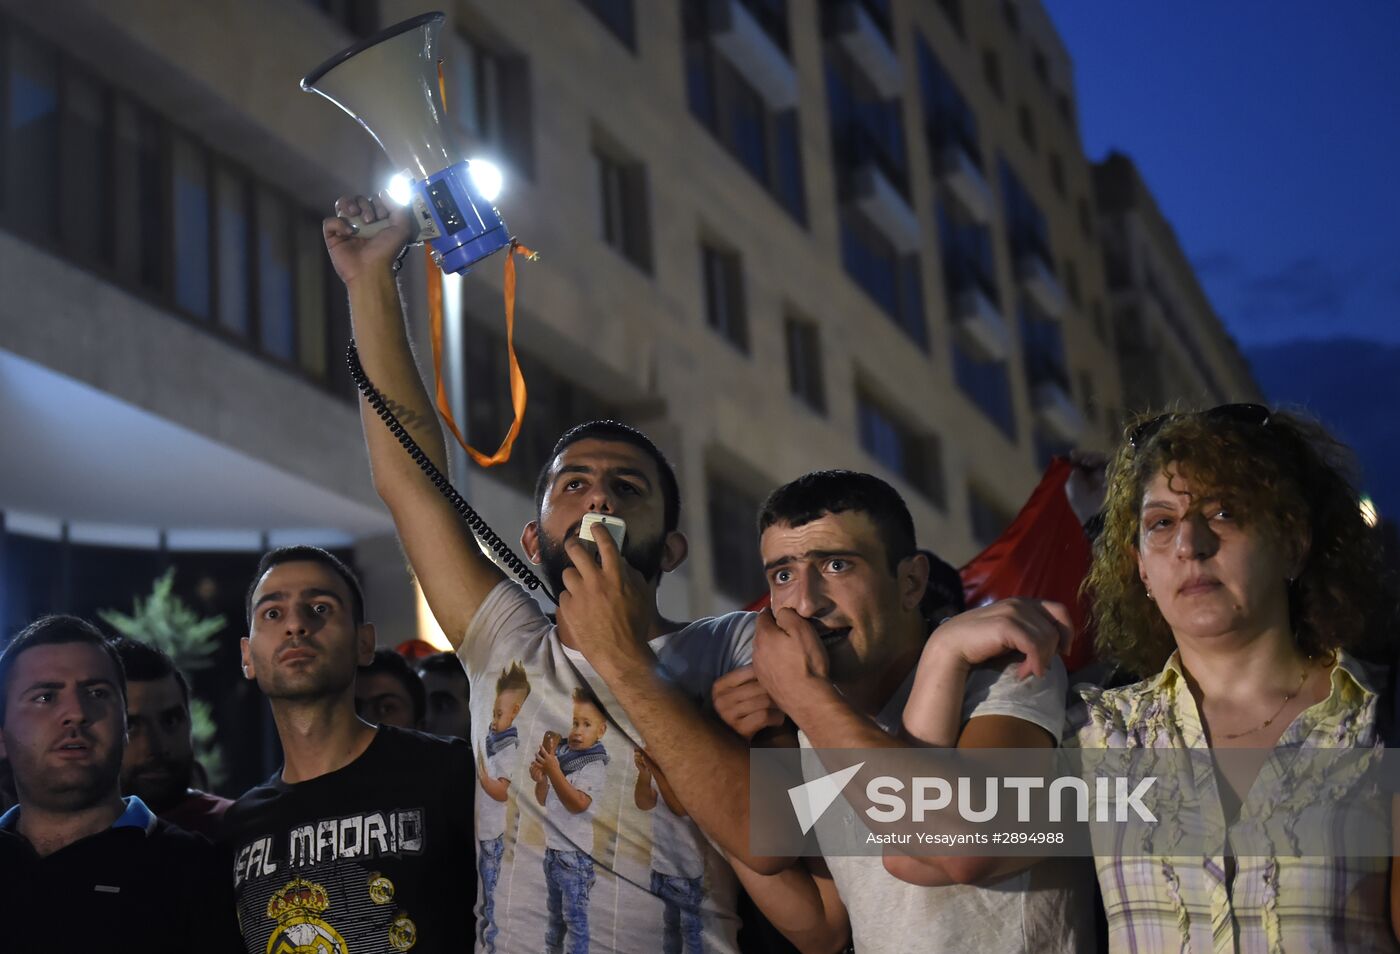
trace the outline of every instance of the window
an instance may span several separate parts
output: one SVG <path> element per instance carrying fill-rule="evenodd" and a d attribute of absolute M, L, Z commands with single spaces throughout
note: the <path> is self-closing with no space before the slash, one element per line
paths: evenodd
<path fill-rule="evenodd" d="M 1003 203 L 1007 234 L 1014 261 L 1029 253 L 1039 255 L 1049 269 L 1054 260 L 1050 250 L 1046 218 L 1036 202 L 1003 157 L 1000 162 Z"/>
<path fill-rule="evenodd" d="M 328 360 L 329 348 L 341 349 L 348 335 L 343 294 L 328 294 L 333 275 L 320 238 L 321 212 L 298 207 L 162 117 L 85 71 L 61 52 L 6 21 L 0 24 L 0 216 L 7 228 L 190 322 L 214 328 L 327 388 L 350 397 L 347 375 Z"/>
<path fill-rule="evenodd" d="M 789 316 L 785 322 L 790 392 L 808 406 L 819 413 L 825 414 L 826 408 L 823 379 L 822 357 L 819 331 L 815 323 Z"/>
<path fill-rule="evenodd" d="M 497 152 L 519 172 L 527 176 L 533 175 L 533 157 L 531 135 L 531 100 L 528 63 L 525 57 L 474 36 L 459 32 L 447 41 L 450 47 L 444 66 L 444 77 L 447 88 L 446 112 L 477 144 Z"/>
<path fill-rule="evenodd" d="M 757 517 L 762 504 L 761 498 L 749 493 L 720 476 L 712 473 L 707 481 L 709 530 L 714 583 L 717 590 L 736 604 L 748 604 L 767 591 L 767 586 L 756 534 Z"/>
<path fill-rule="evenodd" d="M 378 4 L 377 0 L 310 0 L 310 2 L 338 22 L 350 32 L 359 37 L 367 37 L 379 30 L 379 21 L 377 13 Z"/>
<path fill-rule="evenodd" d="M 921 348 L 927 349 L 928 340 L 923 311 L 919 258 L 917 253 L 903 253 L 885 233 L 853 204 L 871 167 L 907 200 L 909 193 L 909 178 L 900 99 L 883 97 L 859 67 L 839 46 L 829 43 L 826 54 L 826 74 L 836 176 L 842 260 L 846 271 Z"/>
<path fill-rule="evenodd" d="M 862 214 L 851 208 L 843 208 L 840 214 L 840 230 L 843 264 L 848 273 L 916 344 L 927 351 L 928 339 L 923 307 L 919 256 L 915 253 L 901 255 L 887 237 Z"/>
<path fill-rule="evenodd" d="M 489 472 L 522 493 L 533 495 L 537 475 L 549 461 L 555 443 L 565 430 L 585 421 L 608 418 L 620 420 L 625 419 L 604 397 L 574 382 L 517 348 L 517 354 L 530 391 L 530 404 L 510 460 Z M 469 320 L 469 332 L 463 335 L 466 373 L 466 432 L 475 446 L 495 448 L 513 419 L 507 349 L 504 336 L 494 328 Z"/>
<path fill-rule="evenodd" d="M 982 65 L 984 78 L 992 92 L 1000 100 L 1004 100 L 1005 96 L 999 60 L 995 51 L 989 48 L 985 48 L 982 52 Z"/>
<path fill-rule="evenodd" d="M 1036 133 L 1033 116 L 1028 106 L 1023 103 L 1018 106 L 1017 112 L 1018 118 L 1018 126 L 1021 137 L 1027 146 L 1034 152 L 1037 146 Z"/>
<path fill-rule="evenodd" d="M 1089 422 L 1094 423 L 1098 421 L 1098 407 L 1093 377 L 1090 371 L 1080 371 L 1079 378 L 1080 390 L 1084 412 Z"/>
<path fill-rule="evenodd" d="M 629 49 L 636 51 L 635 33 L 634 13 L 632 0 L 582 0 L 583 5 L 589 10 Z"/>
<path fill-rule="evenodd" d="M 894 27 L 892 5 L 892 0 L 819 0 L 822 16 L 822 27 L 824 32 L 829 31 L 836 20 L 842 6 L 849 2 L 862 9 L 890 47 L 894 49 Z M 951 8 L 957 7 L 959 0 L 936 0 L 947 15 Z"/>
<path fill-rule="evenodd" d="M 945 290 L 950 308 L 963 291 L 977 290 L 995 304 L 999 301 L 992 237 L 988 226 L 978 221 L 954 203 L 939 201 L 936 206 Z"/>
<path fill-rule="evenodd" d="M 5 131 L 4 204 L 5 217 L 15 228 L 35 237 L 50 241 L 56 238 L 52 211 L 58 184 L 53 173 L 59 159 L 58 73 L 56 64 L 43 48 L 28 42 L 17 32 L 6 37 Z"/>
<path fill-rule="evenodd" d="M 989 227 L 978 222 L 956 204 L 940 201 L 936 206 L 945 290 L 950 314 L 957 306 L 958 299 L 966 292 L 977 291 L 995 305 L 999 302 L 992 238 Z M 977 359 L 954 336 L 952 349 L 955 381 L 966 396 L 1011 440 L 1016 438 L 1016 420 L 1009 375 L 1005 361 Z"/>
<path fill-rule="evenodd" d="M 1052 152 L 1049 157 L 1049 169 L 1052 186 L 1058 195 L 1063 199 L 1066 195 L 1066 184 L 1063 163 L 1059 155 Z"/>
<path fill-rule="evenodd" d="M 1074 123 L 1074 117 L 1073 108 L 1069 96 L 1063 92 L 1058 92 L 1055 97 L 1056 107 L 1063 120 L 1068 124 L 1072 126 Z"/>
<path fill-rule="evenodd" d="M 1093 222 L 1091 210 L 1088 200 L 1084 197 L 1080 197 L 1077 203 L 1077 210 L 1078 220 L 1081 232 L 1086 240 L 1093 241 Z"/>
<path fill-rule="evenodd" d="M 1002 0 L 1001 8 L 1003 17 L 1009 31 L 1014 35 L 1019 35 L 1021 28 L 1019 11 L 1014 0 Z"/>
<path fill-rule="evenodd" d="M 976 117 L 964 96 L 921 35 L 917 36 L 916 43 L 924 119 L 931 152 L 936 161 L 941 152 L 950 146 L 960 147 L 979 169 L 984 168 Z"/>
<path fill-rule="evenodd" d="M 937 5 L 941 9 L 958 36 L 962 38 L 966 36 L 961 0 L 937 0 Z"/>
<path fill-rule="evenodd" d="M 1105 310 L 1102 301 L 1096 299 L 1092 306 L 1093 326 L 1096 334 L 1105 345 L 1111 343 L 1109 326 L 1105 314 Z"/>
<path fill-rule="evenodd" d="M 293 265 L 288 211 L 284 204 L 268 191 L 260 188 L 257 196 L 256 215 L 257 282 L 258 296 L 258 326 L 260 343 L 264 353 L 287 362 L 294 361 L 296 354 L 296 330 L 294 314 Z"/>
<path fill-rule="evenodd" d="M 702 243 L 702 270 L 707 324 L 741 351 L 748 352 L 749 346 L 741 262 L 737 253 L 727 251 Z"/>
<path fill-rule="evenodd" d="M 100 215 L 94 221 L 93 212 L 105 208 L 107 200 L 107 170 L 111 167 L 106 92 L 96 81 L 77 71 L 71 71 L 65 76 L 60 135 L 62 146 L 60 161 L 58 205 L 62 243 L 73 256 L 92 261 L 102 261 L 110 258 L 110 239 L 104 232 L 105 222 Z"/>
<path fill-rule="evenodd" d="M 1066 259 L 1062 265 L 1066 292 L 1070 302 L 1077 308 L 1082 307 L 1082 299 L 1078 273 L 1074 261 Z"/>
<path fill-rule="evenodd" d="M 151 292 L 164 291 L 163 223 L 166 217 L 166 191 L 162 180 L 160 126 L 150 114 L 126 101 L 118 101 L 115 112 L 116 144 L 113 167 L 115 210 L 113 220 L 115 263 L 118 273 L 124 278 Z"/>
<path fill-rule="evenodd" d="M 973 537 L 978 544 L 985 547 L 993 543 L 1011 523 L 1012 517 L 1007 515 L 1005 511 L 973 487 L 969 487 L 969 507 Z"/>
<path fill-rule="evenodd" d="M 316 380 L 326 381 L 328 373 L 328 311 L 327 304 L 328 282 L 321 222 L 310 216 L 301 216 L 295 231 L 297 350 L 300 366 Z M 343 364 L 338 353 L 335 357 L 337 366 Z M 336 298 L 345 298 L 344 294 L 335 294 Z"/>
<path fill-rule="evenodd" d="M 174 269 L 174 297 L 176 306 L 198 318 L 208 320 L 212 314 L 210 185 L 206 157 L 202 149 L 186 137 L 176 137 L 172 145 L 172 182 Z"/>
<path fill-rule="evenodd" d="M 1049 73 L 1048 62 L 1045 54 L 1038 46 L 1032 45 L 1032 51 L 1033 69 L 1040 80 L 1045 83 L 1049 84 Z"/>
<path fill-rule="evenodd" d="M 250 238 L 247 191 L 243 179 L 227 167 L 222 167 L 216 172 L 215 184 L 217 224 L 215 230 L 217 253 L 218 323 L 238 337 L 248 337 L 251 333 L 251 310 L 247 287 L 250 275 Z"/>
<path fill-rule="evenodd" d="M 1020 324 L 1024 362 L 1027 379 L 1032 388 L 1042 384 L 1054 384 L 1067 395 L 1072 393 L 1060 324 L 1054 320 L 1042 318 L 1028 302 L 1022 301 Z"/>
<path fill-rule="evenodd" d="M 805 223 L 805 194 L 801 160 L 798 112 L 796 108 L 774 109 L 715 46 L 711 39 L 708 6 L 703 0 L 686 0 L 683 7 L 687 93 L 690 111 L 796 221 Z M 786 50 L 786 5 L 775 0 L 743 0 L 744 5 L 784 53 Z"/>
<path fill-rule="evenodd" d="M 857 392 L 857 414 L 860 444 L 866 452 L 892 472 L 900 476 L 940 509 L 945 506 L 940 447 L 936 436 L 920 434 L 868 394 Z"/>
<path fill-rule="evenodd" d="M 648 200 L 645 168 L 641 163 L 620 158 L 617 154 L 595 144 L 593 156 L 598 170 L 601 233 L 604 241 L 643 271 L 650 272 L 651 260 Z"/>
<path fill-rule="evenodd" d="M 831 46 L 826 55 L 826 74 L 831 128 L 839 199 L 847 199 L 854 193 L 856 175 L 866 164 L 873 164 L 899 193 L 907 198 L 909 194 L 909 177 L 900 99 L 883 97 L 852 59 L 841 49 Z"/>
<path fill-rule="evenodd" d="M 1017 422 L 1008 367 L 1006 361 L 980 360 L 967 351 L 955 337 L 952 347 L 954 378 L 960 390 L 1010 441 L 1017 439 Z"/>

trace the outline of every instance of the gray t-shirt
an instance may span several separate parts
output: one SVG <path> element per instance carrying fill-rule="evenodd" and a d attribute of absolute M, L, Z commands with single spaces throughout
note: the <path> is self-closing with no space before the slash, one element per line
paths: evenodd
<path fill-rule="evenodd" d="M 1088 922 L 1088 900 L 1070 896 L 1092 882 L 1092 870 L 1076 859 L 1048 860 L 987 887 L 958 885 L 930 888 L 907 884 L 887 872 L 880 856 L 829 856 L 825 859 L 850 918 L 855 949 L 862 954 L 907 954 L 911 951 L 970 951 L 988 954 L 1075 952 L 1092 947 L 1092 924 Z M 1063 729 L 1068 679 L 1058 658 L 1047 677 L 1019 680 L 1015 671 L 1023 659 L 1019 657 L 973 668 L 966 685 L 961 716 L 963 724 L 975 716 L 1006 715 L 1040 726 L 1058 741 Z M 913 672 L 875 720 L 887 733 L 897 734 L 914 679 Z M 798 733 L 802 746 L 811 748 L 805 734 Z"/>
<path fill-rule="evenodd" d="M 603 681 L 580 653 L 563 647 L 555 627 L 537 604 L 518 584 L 507 581 L 492 589 L 469 626 L 458 654 L 471 680 L 472 746 L 484 753 L 499 680 L 509 672 L 509 686 L 528 680 L 528 693 L 511 726 L 518 732 L 518 748 L 507 748 L 488 770 L 510 779 L 507 799 L 477 817 L 479 838 L 504 832 L 504 850 L 494 896 L 495 950 L 501 954 L 535 954 L 544 949 L 551 886 L 546 876 L 545 848 L 589 855 L 595 880 L 586 893 L 590 950 L 632 954 L 655 954 L 666 923 L 665 902 L 650 891 L 654 857 L 653 813 L 635 807 L 635 753 L 641 737 Z M 750 613 L 734 613 L 698 621 L 649 642 L 664 675 L 704 709 L 711 710 L 710 692 L 714 679 L 751 661 L 755 616 Z M 548 731 L 567 739 L 575 712 L 576 689 L 590 689 L 603 708 L 607 724 L 588 762 L 565 774 L 591 800 L 585 811 L 570 816 L 550 787 L 541 806 L 528 770 Z M 673 821 L 692 830 L 691 842 L 703 851 L 697 871 L 702 879 L 701 917 L 705 952 L 737 951 L 736 882 L 731 868 L 685 817 Z M 478 898 L 478 935 L 484 930 L 482 898 Z M 577 885 L 576 862 L 569 860 L 571 883 Z M 479 810 L 490 797 L 478 791 Z M 494 814 L 505 805 L 504 825 Z"/>

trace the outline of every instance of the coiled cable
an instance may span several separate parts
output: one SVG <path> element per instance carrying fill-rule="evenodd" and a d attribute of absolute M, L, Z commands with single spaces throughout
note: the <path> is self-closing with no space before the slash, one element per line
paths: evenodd
<path fill-rule="evenodd" d="M 352 380 L 369 405 L 433 485 L 445 498 L 479 541 L 530 591 L 541 590 L 557 604 L 558 600 L 533 571 L 487 523 L 461 495 L 393 413 L 384 397 L 372 384 L 362 366 L 354 339 L 347 344 L 346 361 Z"/>

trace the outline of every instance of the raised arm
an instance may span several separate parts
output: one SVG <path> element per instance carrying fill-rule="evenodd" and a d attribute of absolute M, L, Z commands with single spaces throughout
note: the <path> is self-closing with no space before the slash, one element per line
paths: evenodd
<path fill-rule="evenodd" d="M 1068 615 L 1060 604 L 1029 600 L 1006 600 L 955 617 L 937 629 L 924 648 L 903 718 L 903 734 L 917 744 L 930 747 L 1052 749 L 1057 740 L 1038 724 L 1008 715 L 975 716 L 962 723 L 962 711 L 966 688 L 974 666 L 1016 652 L 1026 655 L 1016 674 L 1019 678 L 1044 677 L 1054 664 L 1054 652 L 1066 650 L 1073 636 Z M 1025 856 L 906 855 L 891 847 L 885 850 L 884 865 L 893 876 L 914 885 L 985 884 L 1024 870 L 1039 859 Z"/>
<path fill-rule="evenodd" d="M 402 424 L 439 469 L 447 473 L 447 455 L 442 429 L 414 360 L 392 263 L 408 240 L 411 223 L 406 209 L 387 210 L 383 200 L 357 196 L 338 199 L 335 217 L 324 220 L 323 234 L 333 265 L 348 291 L 353 330 L 364 371 Z M 437 622 L 456 650 L 483 599 L 504 576 L 483 554 L 469 531 L 362 397 L 360 409 L 375 489 L 391 512 L 401 542 Z M 359 216 L 370 223 L 388 215 L 391 225 L 369 238 L 356 237 L 348 220 Z"/>

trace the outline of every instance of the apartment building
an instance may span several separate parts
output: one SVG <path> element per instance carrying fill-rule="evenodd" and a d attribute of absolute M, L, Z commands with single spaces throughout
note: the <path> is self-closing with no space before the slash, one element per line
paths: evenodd
<path fill-rule="evenodd" d="M 1117 157 L 1094 169 L 1079 146 L 1072 61 L 1039 3 L 875 0 L 535 0 L 510 4 L 458 0 L 441 35 L 449 118 L 473 154 L 496 160 L 507 176 L 499 204 L 513 231 L 543 256 L 522 267 L 516 337 L 532 400 L 513 461 L 489 472 L 456 460 L 457 485 L 507 539 L 532 515 L 531 482 L 558 433 L 584 418 L 612 415 L 647 429 L 677 463 L 692 557 L 663 587 L 663 608 L 676 617 L 726 610 L 762 592 L 752 517 L 774 485 L 820 466 L 865 469 L 889 478 L 909 500 L 922 540 L 958 562 L 995 537 L 1032 488 L 1049 456 L 1074 446 L 1107 449 L 1148 381 L 1141 364 L 1151 354 L 1163 385 L 1197 373 L 1210 395 L 1254 393 L 1144 187 L 1113 186 Z M 400 0 L 213 0 L 193 7 L 164 0 L 79 0 L 61 7 L 0 0 L 0 391 L 2 620 L 8 630 L 42 610 L 120 605 L 170 563 L 192 600 L 237 619 L 240 587 L 261 547 L 300 539 L 337 548 L 363 572 L 386 641 L 432 631 L 367 475 L 353 391 L 341 357 L 349 334 L 342 290 L 326 264 L 318 224 L 338 193 L 383 187 L 393 169 L 362 129 L 296 81 L 329 54 L 423 8 Z M 447 283 L 446 378 L 470 441 L 493 448 L 510 420 L 499 258 Z M 402 274 L 416 336 L 426 341 L 422 257 L 414 255 Z M 1176 290 L 1180 320 L 1139 318 L 1158 285 Z"/>
<path fill-rule="evenodd" d="M 1235 401 L 1263 401 L 1263 397 L 1245 359 L 1215 313 L 1166 216 L 1161 211 L 1130 157 L 1114 152 L 1093 167 L 1094 190 L 1097 199 L 1107 281 L 1122 373 L 1122 405 L 1128 413 L 1171 406 L 1204 407 Z"/>

